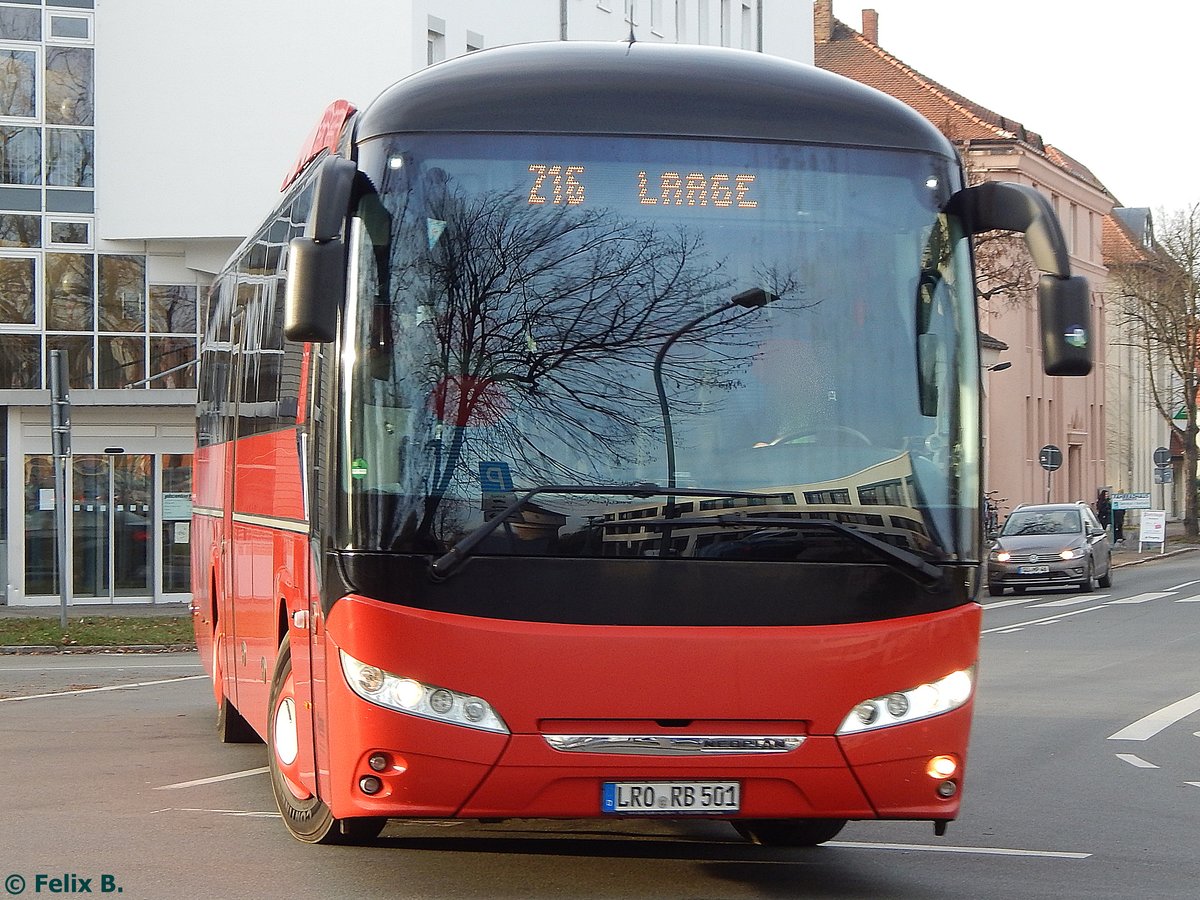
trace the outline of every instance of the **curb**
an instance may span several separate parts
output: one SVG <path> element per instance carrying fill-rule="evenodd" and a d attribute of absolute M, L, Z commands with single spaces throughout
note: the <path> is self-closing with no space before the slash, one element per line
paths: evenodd
<path fill-rule="evenodd" d="M 1151 554 L 1139 558 L 1126 561 L 1113 563 L 1113 568 L 1122 568 L 1146 563 L 1169 558 L 1200 550 L 1200 547 L 1194 547 L 1190 546 L 1172 550 L 1157 554 Z"/>
<path fill-rule="evenodd" d="M 196 651 L 196 646 L 193 642 L 184 644 L 134 645 L 55 646 L 51 645 L 22 645 L 0 646 L 0 656 L 10 655 L 38 655 L 101 654 L 105 653 L 120 654 L 142 654 Z"/>

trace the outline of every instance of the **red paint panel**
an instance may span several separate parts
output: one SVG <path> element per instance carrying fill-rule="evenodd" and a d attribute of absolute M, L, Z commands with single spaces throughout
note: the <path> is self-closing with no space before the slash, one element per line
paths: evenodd
<path fill-rule="evenodd" d="M 234 477 L 234 512 L 302 521 L 305 517 L 296 428 L 287 429 L 242 438 L 237 441 Z"/>
<path fill-rule="evenodd" d="M 329 618 L 326 647 L 331 799 L 336 815 L 598 816 L 602 781 L 616 779 L 738 779 L 744 784 L 743 815 L 767 817 L 888 817 L 953 818 L 958 801 L 938 801 L 923 767 L 931 752 L 952 752 L 965 759 L 970 709 L 952 715 L 947 723 L 895 727 L 848 743 L 845 755 L 833 732 L 859 701 L 930 681 L 976 662 L 981 611 L 978 606 L 888 622 L 807 628 L 682 628 L 588 627 L 475 619 L 396 607 L 353 596 L 335 603 Z M 781 719 L 808 737 L 799 749 L 788 754 L 675 758 L 563 753 L 548 747 L 540 732 L 571 722 L 583 733 L 649 733 L 661 730 L 663 720 L 692 721 L 677 733 L 780 733 Z M 346 686 L 336 658 L 339 646 L 360 660 L 392 672 L 481 697 L 492 703 L 514 734 L 508 738 L 383 710 L 356 697 Z M 403 762 L 402 771 L 389 772 L 385 795 L 368 800 L 355 787 L 367 751 L 381 748 Z"/>
<path fill-rule="evenodd" d="M 844 752 L 872 803 L 882 818 L 915 819 L 952 819 L 957 816 L 961 802 L 961 790 L 949 800 L 939 797 L 935 789 L 942 780 L 926 774 L 926 766 L 931 757 L 946 754 L 955 756 L 960 766 L 953 779 L 961 789 L 966 769 L 966 755 L 974 700 L 957 710 L 914 723 L 846 736 L 840 739 Z"/>

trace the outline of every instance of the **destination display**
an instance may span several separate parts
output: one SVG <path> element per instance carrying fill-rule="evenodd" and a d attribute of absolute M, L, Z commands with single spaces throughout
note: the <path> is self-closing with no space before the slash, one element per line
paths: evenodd
<path fill-rule="evenodd" d="M 626 174 L 627 198 L 631 202 L 635 196 L 640 206 L 684 207 L 715 210 L 754 209 L 759 206 L 758 198 L 750 195 L 758 176 L 747 172 L 712 172 L 690 171 L 681 168 L 664 170 L 639 169 Z M 533 205 L 581 205 L 587 200 L 588 182 L 588 166 L 580 164 L 560 164 L 530 163 L 527 167 L 532 179 L 528 190 L 528 204 Z M 607 190 L 613 191 L 612 174 L 605 174 Z"/>

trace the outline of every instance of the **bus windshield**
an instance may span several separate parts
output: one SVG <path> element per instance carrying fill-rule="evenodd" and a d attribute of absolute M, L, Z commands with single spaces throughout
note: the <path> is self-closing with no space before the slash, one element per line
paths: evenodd
<path fill-rule="evenodd" d="M 916 152 L 712 140 L 565 136 L 395 135 L 365 143 L 358 164 L 372 185 L 350 221 L 351 281 L 340 366 L 339 543 L 350 550 L 442 553 L 527 491 L 557 486 L 655 485 L 660 492 L 541 492 L 492 534 L 474 553 L 810 560 L 845 557 L 847 527 L 934 561 L 971 555 L 979 492 L 978 349 L 968 242 L 943 205 L 960 183 L 953 160 Z M 816 519 L 840 524 L 841 529 L 803 527 Z"/>

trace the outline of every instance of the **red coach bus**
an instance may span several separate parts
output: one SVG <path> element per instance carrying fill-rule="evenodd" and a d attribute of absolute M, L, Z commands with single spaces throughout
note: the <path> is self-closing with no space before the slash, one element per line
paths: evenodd
<path fill-rule="evenodd" d="M 710 817 L 763 844 L 812 845 L 832 838 L 849 819 L 929 820 L 940 834 L 959 811 L 973 704 L 981 609 L 980 364 L 970 235 L 995 228 L 1024 232 L 1037 267 L 1046 371 L 1079 376 L 1091 368 L 1087 282 L 1071 275 L 1064 240 L 1047 200 L 1030 187 L 967 184 L 952 144 L 906 105 L 830 73 L 755 53 L 692 47 L 562 42 L 487 50 L 431 67 L 397 83 L 360 112 L 343 101 L 331 106 L 269 216 L 214 282 L 201 361 L 193 550 L 195 634 L 213 680 L 222 740 L 266 740 L 273 790 L 286 827 L 302 842 L 368 841 L 392 818 Z"/>

